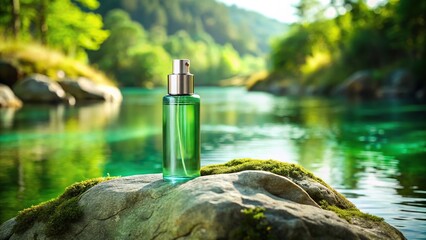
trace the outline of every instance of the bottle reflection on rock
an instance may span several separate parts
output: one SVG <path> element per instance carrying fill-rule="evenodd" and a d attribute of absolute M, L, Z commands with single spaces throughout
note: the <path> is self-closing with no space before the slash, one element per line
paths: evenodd
<path fill-rule="evenodd" d="M 194 76 L 189 72 L 190 61 L 185 59 L 173 60 L 173 73 L 168 75 L 168 95 L 163 97 L 163 176 L 164 180 L 175 183 L 192 179 L 200 175 L 200 97 L 194 93 Z"/>

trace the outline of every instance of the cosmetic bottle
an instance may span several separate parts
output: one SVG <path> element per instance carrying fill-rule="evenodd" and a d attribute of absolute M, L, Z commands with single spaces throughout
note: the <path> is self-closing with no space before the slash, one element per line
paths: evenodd
<path fill-rule="evenodd" d="M 185 181 L 192 179 L 200 175 L 200 96 L 194 93 L 194 75 L 190 73 L 190 61 L 186 59 L 175 59 L 173 62 L 173 73 L 168 75 L 168 95 L 163 97 L 163 179 L 173 183 Z"/>

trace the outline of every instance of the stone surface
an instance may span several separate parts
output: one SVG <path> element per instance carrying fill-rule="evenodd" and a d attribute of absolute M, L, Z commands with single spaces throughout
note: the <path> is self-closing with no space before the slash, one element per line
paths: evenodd
<path fill-rule="evenodd" d="M 84 211 L 84 217 L 78 222 L 69 226 L 69 230 L 63 235 L 50 238 L 75 239 L 227 239 L 231 238 L 242 222 L 243 216 L 240 210 L 257 206 L 265 208 L 265 216 L 271 227 L 271 232 L 279 239 L 405 239 L 400 232 L 384 222 L 358 225 L 351 224 L 340 218 L 333 212 L 321 209 L 303 189 L 287 178 L 267 172 L 259 171 L 244 171 L 236 173 L 204 176 L 179 185 L 173 185 L 163 181 L 160 174 L 140 175 L 116 179 L 96 185 L 82 195 L 79 204 Z M 44 223 L 37 222 L 34 226 L 21 235 L 13 234 L 10 230 L 14 224 L 14 218 L 0 226 L 0 239 L 49 239 L 44 233 Z"/>
<path fill-rule="evenodd" d="M 392 71 L 382 87 L 379 92 L 379 96 L 386 97 L 405 97 L 414 95 L 416 91 L 416 82 L 413 74 L 409 70 L 403 69 L 397 69 Z"/>
<path fill-rule="evenodd" d="M 64 103 L 75 104 L 75 99 L 64 91 L 62 87 L 56 82 L 44 75 L 38 74 L 34 74 L 16 83 L 13 89 L 15 93 L 22 101 L 27 102 L 35 102 L 54 103 L 58 103 L 62 102 Z"/>
<path fill-rule="evenodd" d="M 8 86 L 1 84 L 0 85 L 0 108 L 3 107 L 12 107 L 17 108 L 22 106 L 22 104 L 21 100 L 17 98 L 13 92 Z"/>
<path fill-rule="evenodd" d="M 62 80 L 58 82 L 63 88 L 67 92 L 76 98 L 77 101 L 95 100 L 107 101 L 111 101 L 118 102 L 122 100 L 122 96 L 120 91 L 115 87 L 103 85 L 99 85 L 88 79 L 83 77 L 75 79 L 68 79 Z"/>
<path fill-rule="evenodd" d="M 377 87 L 374 83 L 372 75 L 370 71 L 362 70 L 364 71 L 358 71 L 354 73 L 346 79 L 338 86 L 337 86 L 333 92 L 336 95 L 359 96 L 364 97 L 371 97 L 376 95 Z"/>

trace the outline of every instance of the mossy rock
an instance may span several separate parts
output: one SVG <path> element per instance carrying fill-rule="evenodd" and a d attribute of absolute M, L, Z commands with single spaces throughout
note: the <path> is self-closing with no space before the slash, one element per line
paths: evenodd
<path fill-rule="evenodd" d="M 362 213 L 347 199 L 325 183 L 325 182 L 297 164 L 293 164 L 271 160 L 235 159 L 223 164 L 218 164 L 202 167 L 201 172 L 202 176 L 217 174 L 221 174 L 239 172 L 247 170 L 258 170 L 270 172 L 288 178 L 301 187 L 309 194 L 314 201 L 324 209 L 333 211 L 340 217 L 351 223 L 355 223 L 363 225 L 364 222 L 382 222 L 384 219 L 368 214 Z M 78 203 L 82 194 L 97 184 L 112 179 L 110 178 L 96 178 L 73 184 L 68 187 L 62 195 L 55 199 L 51 200 L 21 211 L 15 219 L 16 223 L 13 228 L 14 233 L 22 233 L 33 226 L 37 222 L 45 223 L 45 232 L 47 236 L 59 236 L 64 233 L 69 229 L 69 225 L 80 220 L 84 214 Z M 249 209 L 242 212 L 247 218 L 247 224 L 255 224 L 263 231 L 267 232 L 268 226 L 265 222 L 262 209 Z M 318 184 L 327 189 L 328 193 L 333 193 L 338 200 L 331 202 L 326 199 L 319 198 L 320 195 L 312 194 L 312 189 L 307 188 L 306 182 Z M 242 233 L 240 231 L 237 235 Z"/>
<path fill-rule="evenodd" d="M 231 234 L 230 240 L 247 239 L 253 240 L 258 239 L 265 239 L 272 240 L 279 239 L 271 232 L 272 228 L 271 224 L 268 220 L 265 215 L 265 208 L 259 207 L 252 208 L 246 208 L 241 210 L 242 219 L 239 225 Z"/>
<path fill-rule="evenodd" d="M 18 233 L 22 233 L 29 229 L 37 222 L 42 222 L 47 224 L 45 230 L 47 236 L 58 236 L 65 232 L 70 224 L 79 220 L 83 216 L 83 212 L 78 203 L 80 196 L 90 188 L 99 183 L 112 179 L 110 176 L 105 178 L 95 178 L 76 183 L 66 188 L 63 194 L 56 198 L 20 211 L 16 218 L 16 223 L 13 228 L 13 232 Z"/>
<path fill-rule="evenodd" d="M 355 222 L 361 220 L 383 221 L 383 218 L 377 217 L 370 214 L 364 213 L 357 209 L 355 205 L 338 192 L 312 173 L 297 164 L 293 164 L 274 160 L 261 160 L 245 158 L 246 159 L 235 159 L 223 164 L 218 164 L 206 166 L 201 169 L 201 175 L 206 175 L 232 173 L 247 170 L 256 170 L 267 171 L 282 176 L 287 177 L 306 191 L 314 201 L 324 209 L 332 211 L 342 218 L 349 222 Z M 324 198 L 325 194 L 321 194 L 325 189 L 327 196 L 331 196 L 333 197 Z M 314 184 L 315 188 L 310 187 Z"/>

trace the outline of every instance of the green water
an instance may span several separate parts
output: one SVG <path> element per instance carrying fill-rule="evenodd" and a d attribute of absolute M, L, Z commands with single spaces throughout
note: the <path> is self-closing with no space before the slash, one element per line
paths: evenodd
<path fill-rule="evenodd" d="M 188 180 L 200 176 L 200 96 L 195 95 L 174 96 L 168 95 L 163 98 L 163 178 L 171 182 L 175 182 Z"/>
<path fill-rule="evenodd" d="M 284 97 L 277 97 L 264 93 L 248 93 L 239 88 L 196 88 L 202 100 L 201 113 L 201 165 L 225 162 L 234 158 L 248 157 L 266 159 L 270 158 L 300 164 L 313 172 L 345 195 L 362 210 L 382 217 L 400 230 L 410 239 L 422 239 L 426 233 L 426 105 L 414 102 L 389 100 L 385 101 L 352 101 L 315 98 L 291 99 Z M 115 176 L 149 173 L 161 173 L 162 166 L 162 97 L 166 94 L 164 90 L 130 90 L 124 90 L 124 102 L 120 105 L 100 103 L 75 107 L 28 105 L 17 111 L 0 109 L 0 220 L 4 221 L 13 216 L 21 209 L 57 196 L 67 186 L 74 182 L 89 178 L 108 175 Z"/>

